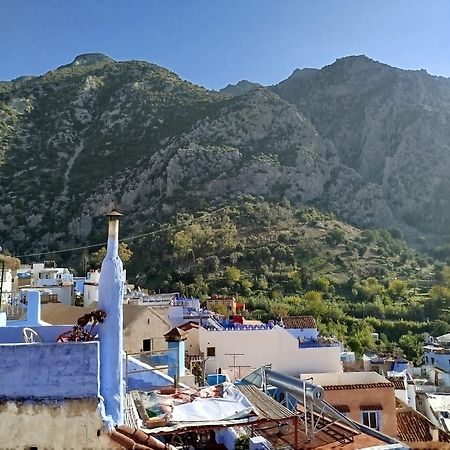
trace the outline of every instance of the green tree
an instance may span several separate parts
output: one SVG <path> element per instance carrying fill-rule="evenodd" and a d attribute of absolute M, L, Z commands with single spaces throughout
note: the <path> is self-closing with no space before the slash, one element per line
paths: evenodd
<path fill-rule="evenodd" d="M 193 239 L 191 235 L 186 231 L 182 230 L 177 232 L 174 236 L 172 242 L 173 247 L 176 257 L 180 259 L 185 258 L 189 254 L 193 252 Z"/>
<path fill-rule="evenodd" d="M 233 266 L 228 266 L 225 270 L 225 277 L 229 284 L 233 285 L 234 284 L 238 282 L 241 278 L 241 272 L 237 267 Z"/>
<path fill-rule="evenodd" d="M 388 293 L 391 297 L 392 298 L 397 300 L 402 299 L 404 298 L 407 290 L 407 282 L 402 280 L 396 279 L 394 279 L 389 281 L 388 289 Z"/>
<path fill-rule="evenodd" d="M 90 254 L 88 258 L 88 263 L 91 267 L 100 268 L 107 251 L 106 247 L 102 247 L 96 252 Z M 118 248 L 118 252 L 119 256 L 123 263 L 127 263 L 131 260 L 133 253 L 126 243 L 120 241 Z"/>
<path fill-rule="evenodd" d="M 218 270 L 220 266 L 220 262 L 219 258 L 215 255 L 212 255 L 204 259 L 206 270 L 211 273 L 216 273 Z"/>
<path fill-rule="evenodd" d="M 278 319 L 285 317 L 289 314 L 289 306 L 283 302 L 277 301 L 278 302 L 273 302 L 270 307 L 270 312 L 272 315 Z"/>
<path fill-rule="evenodd" d="M 338 245 L 346 242 L 346 238 L 345 234 L 343 230 L 337 227 L 334 227 L 328 234 L 326 239 L 328 243 L 334 244 Z"/>
<path fill-rule="evenodd" d="M 323 297 L 322 293 L 318 291 L 309 291 L 304 294 L 304 298 L 308 301 L 322 301 Z"/>
<path fill-rule="evenodd" d="M 399 339 L 398 344 L 401 350 L 403 351 L 405 358 L 411 361 L 416 365 L 422 364 L 423 354 L 423 340 L 422 336 L 418 335 L 414 335 L 410 330 L 408 333 L 404 335 Z"/>
<path fill-rule="evenodd" d="M 316 278 L 313 283 L 317 290 L 318 289 L 319 291 L 326 292 L 330 287 L 330 282 L 327 277 L 323 276 Z"/>

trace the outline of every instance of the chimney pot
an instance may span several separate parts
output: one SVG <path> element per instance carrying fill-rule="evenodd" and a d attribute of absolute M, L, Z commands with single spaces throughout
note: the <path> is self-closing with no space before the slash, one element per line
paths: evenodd
<path fill-rule="evenodd" d="M 114 210 L 109 213 L 105 214 L 109 219 L 110 220 L 117 220 L 124 215 L 120 213 L 116 210 Z"/>

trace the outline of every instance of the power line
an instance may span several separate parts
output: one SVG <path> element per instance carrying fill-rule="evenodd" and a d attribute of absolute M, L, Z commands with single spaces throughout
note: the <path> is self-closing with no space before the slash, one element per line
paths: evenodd
<path fill-rule="evenodd" d="M 204 218 L 225 210 L 228 207 L 224 207 L 205 213 L 198 217 L 191 220 L 186 223 L 175 224 L 164 227 L 148 232 L 124 238 L 119 240 L 119 242 L 123 242 L 130 241 L 141 238 L 150 236 L 155 235 L 164 231 L 169 231 L 178 227 L 189 224 L 194 223 Z M 16 258 L 23 258 L 35 256 L 40 256 L 44 255 L 53 254 L 76 251 L 85 249 L 99 247 L 107 245 L 104 241 L 103 243 L 100 243 L 82 246 L 59 250 L 40 252 L 28 254 L 20 255 L 15 255 Z"/>

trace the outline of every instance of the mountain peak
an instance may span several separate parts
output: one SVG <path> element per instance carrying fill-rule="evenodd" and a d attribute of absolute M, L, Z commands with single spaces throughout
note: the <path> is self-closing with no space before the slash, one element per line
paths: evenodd
<path fill-rule="evenodd" d="M 246 93 L 256 88 L 262 87 L 259 83 L 251 82 L 247 80 L 242 80 L 235 84 L 229 84 L 224 88 L 220 89 L 219 92 L 225 95 L 232 96 L 238 96 Z"/>
<path fill-rule="evenodd" d="M 395 69 L 388 65 L 372 59 L 364 55 L 352 55 L 336 59 L 336 61 L 330 65 L 324 67 L 323 69 L 338 68 L 342 68 L 346 70 L 350 70 L 354 72 L 364 71 L 370 69 L 378 68 Z"/>
<path fill-rule="evenodd" d="M 105 55 L 101 53 L 85 53 L 87 54 L 83 54 L 76 56 L 74 60 L 70 65 L 74 66 L 87 65 L 95 64 L 101 62 L 114 62 L 114 60 Z"/>

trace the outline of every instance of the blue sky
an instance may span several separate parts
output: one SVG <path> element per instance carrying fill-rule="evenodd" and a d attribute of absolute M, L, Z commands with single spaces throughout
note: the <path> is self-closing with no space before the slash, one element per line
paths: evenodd
<path fill-rule="evenodd" d="M 38 75 L 72 61 L 77 54 L 101 51 L 116 60 L 142 59 L 161 65 L 177 73 L 183 78 L 210 88 L 216 89 L 243 79 L 269 84 L 274 84 L 289 76 L 295 68 L 324 66 L 343 56 L 362 54 L 394 66 L 409 69 L 425 69 L 432 74 L 450 77 L 450 0 L 421 1 L 415 0 L 129 0 L 0 0 L 0 80 L 9 80 L 22 75 Z"/>

